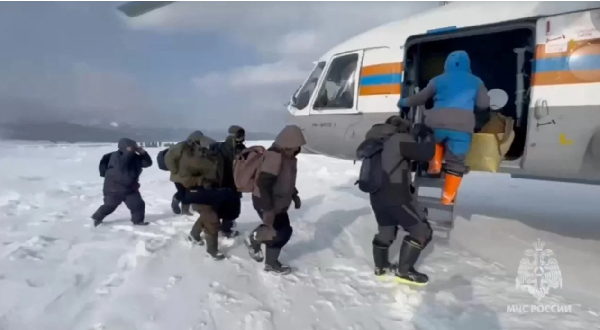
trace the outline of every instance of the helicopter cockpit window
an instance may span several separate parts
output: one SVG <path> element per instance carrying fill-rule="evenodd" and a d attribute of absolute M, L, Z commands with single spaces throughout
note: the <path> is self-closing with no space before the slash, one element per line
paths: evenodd
<path fill-rule="evenodd" d="M 300 110 L 304 109 L 307 106 L 314 91 L 325 66 L 326 62 L 318 62 L 306 81 L 297 92 L 293 96 L 291 105 Z"/>
<path fill-rule="evenodd" d="M 313 107 L 316 109 L 352 109 L 354 105 L 356 80 L 355 82 L 355 75 L 358 64 L 359 55 L 355 53 L 338 57 L 334 59 L 330 66 L 324 81 L 321 86 Z"/>

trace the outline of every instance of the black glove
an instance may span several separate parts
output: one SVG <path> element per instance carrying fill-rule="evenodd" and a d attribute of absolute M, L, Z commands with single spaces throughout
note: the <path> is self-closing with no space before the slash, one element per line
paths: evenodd
<path fill-rule="evenodd" d="M 424 124 L 419 123 L 414 125 L 411 129 L 411 136 L 412 134 L 415 139 L 425 139 L 433 135 L 433 130 Z"/>
<path fill-rule="evenodd" d="M 293 197 L 293 201 L 294 203 L 295 209 L 300 209 L 301 205 L 301 200 L 299 196 L 298 195 L 294 195 Z"/>
<path fill-rule="evenodd" d="M 406 119 L 408 119 L 409 113 L 411 109 L 411 108 L 406 107 L 402 107 L 401 106 L 400 111 L 401 118 Z"/>

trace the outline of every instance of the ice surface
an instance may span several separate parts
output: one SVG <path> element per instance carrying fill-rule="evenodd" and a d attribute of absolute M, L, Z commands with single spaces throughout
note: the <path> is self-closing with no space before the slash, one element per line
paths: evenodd
<path fill-rule="evenodd" d="M 263 273 L 262 265 L 250 260 L 241 238 L 219 242 L 230 259 L 218 262 L 206 257 L 203 247 L 191 247 L 184 239 L 195 218 L 171 215 L 169 203 L 174 190 L 167 173 L 154 167 L 144 171 L 140 187 L 147 206 L 148 227 L 131 227 L 128 211 L 123 205 L 100 226 L 94 229 L 89 218 L 102 201 L 102 180 L 97 173 L 100 157 L 115 147 L 107 144 L 68 145 L 2 142 L 0 150 L 0 329 L 22 330 L 37 329 L 111 329 L 310 330 L 366 330 L 389 329 L 441 330 L 550 329 L 598 329 L 600 324 L 600 284 L 594 281 L 600 271 L 600 187 L 510 179 L 502 175 L 468 174 L 458 199 L 458 220 L 448 239 L 438 235 L 425 252 L 419 268 L 430 275 L 431 284 L 419 290 L 373 278 L 370 242 L 377 228 L 367 198 L 353 184 L 360 165 L 315 155 L 300 155 L 298 187 L 304 202 L 301 210 L 291 210 L 294 235 L 280 257 L 296 270 L 286 278 Z M 518 264 L 539 237 L 553 252 L 562 272 L 562 288 L 552 289 L 539 303 L 532 295 L 515 287 Z M 570 306 L 570 313 L 517 313 L 506 308 L 520 305 Z M 259 220 L 245 195 L 237 229 L 248 233 Z M 154 159 L 159 149 L 148 149 Z"/>

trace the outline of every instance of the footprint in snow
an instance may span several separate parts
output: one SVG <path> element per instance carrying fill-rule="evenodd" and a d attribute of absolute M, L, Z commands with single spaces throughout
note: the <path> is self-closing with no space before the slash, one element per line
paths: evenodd
<path fill-rule="evenodd" d="M 243 330 L 254 330 L 258 329 L 265 330 L 272 330 L 273 326 L 271 320 L 271 313 L 263 310 L 253 311 L 248 314 L 244 319 L 243 324 Z"/>

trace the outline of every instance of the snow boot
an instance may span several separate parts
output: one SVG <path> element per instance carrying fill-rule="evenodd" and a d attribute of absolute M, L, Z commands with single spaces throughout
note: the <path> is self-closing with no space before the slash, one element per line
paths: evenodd
<path fill-rule="evenodd" d="M 100 226 L 98 225 L 102 224 L 103 220 L 94 218 L 93 216 L 92 218 L 94 226 L 95 227 Z"/>
<path fill-rule="evenodd" d="M 447 172 L 445 178 L 444 187 L 442 191 L 441 202 L 444 205 L 453 205 L 460 185 L 462 181 L 462 176 L 454 173 Z"/>
<path fill-rule="evenodd" d="M 221 232 L 223 236 L 229 239 L 232 239 L 240 235 L 239 231 L 235 230 L 230 230 L 228 231 L 223 231 Z"/>
<path fill-rule="evenodd" d="M 195 245 L 199 245 L 201 246 L 205 245 L 205 241 L 203 240 L 201 236 L 198 235 L 197 239 L 190 234 L 187 237 L 188 241 Z"/>
<path fill-rule="evenodd" d="M 405 237 L 402 242 L 399 258 L 399 262 L 395 272 L 396 279 L 403 283 L 421 286 L 428 284 L 428 276 L 415 270 L 414 266 L 419 257 L 422 250 L 423 249 L 420 243 L 409 237 Z"/>
<path fill-rule="evenodd" d="M 278 260 L 279 255 L 282 249 L 278 248 L 266 247 L 265 265 L 264 270 L 267 272 L 271 272 L 276 273 L 281 275 L 285 275 L 291 273 L 291 267 L 286 265 L 282 265 Z"/>
<path fill-rule="evenodd" d="M 181 209 L 181 214 L 184 215 L 191 216 L 194 214 L 190 212 L 190 204 L 183 204 L 182 202 Z"/>
<path fill-rule="evenodd" d="M 228 220 L 222 219 L 221 223 L 220 230 L 219 230 L 222 235 L 223 236 L 230 239 L 237 237 L 240 233 L 236 230 L 232 230 L 232 229 L 235 225 L 235 220 Z"/>
<path fill-rule="evenodd" d="M 374 274 L 377 276 L 385 275 L 388 271 L 393 270 L 394 266 L 389 261 L 389 247 L 385 247 L 380 245 L 373 241 L 373 248 L 374 270 Z"/>
<path fill-rule="evenodd" d="M 435 148 L 435 152 L 434 156 L 429 162 L 429 164 L 427 174 L 433 177 L 438 176 L 441 174 L 442 169 L 442 165 L 445 148 L 443 143 L 436 143 Z"/>
<path fill-rule="evenodd" d="M 133 222 L 133 225 L 136 226 L 145 226 L 149 225 L 149 223 L 144 221 L 139 221 L 141 222 Z"/>
<path fill-rule="evenodd" d="M 173 196 L 171 203 L 171 207 L 174 214 L 180 215 L 182 212 L 181 208 L 180 207 L 180 201 L 175 198 L 177 197 Z"/>
<path fill-rule="evenodd" d="M 244 242 L 248 250 L 250 257 L 257 262 L 262 262 L 264 259 L 263 251 L 262 251 L 260 242 L 256 242 L 256 231 L 252 231 L 250 235 L 245 238 Z"/>
<path fill-rule="evenodd" d="M 188 240 L 194 244 L 200 245 L 204 245 L 205 243 L 201 236 L 201 234 L 203 230 L 203 226 L 199 219 L 194 223 L 192 227 L 188 236 Z"/>
<path fill-rule="evenodd" d="M 207 252 L 213 259 L 218 260 L 222 260 L 226 257 L 218 250 L 218 237 L 210 235 L 206 235 L 206 242 Z"/>

